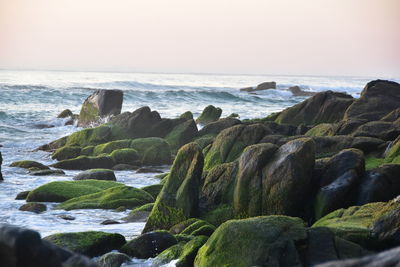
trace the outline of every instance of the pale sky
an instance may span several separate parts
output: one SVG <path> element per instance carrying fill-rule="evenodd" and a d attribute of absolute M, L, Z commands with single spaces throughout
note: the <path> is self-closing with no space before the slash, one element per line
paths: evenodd
<path fill-rule="evenodd" d="M 13 69 L 34 69 L 154 72 L 280 74 L 392 76 L 400 77 L 400 0 L 189 0 L 0 0 L 0 68 Z"/>

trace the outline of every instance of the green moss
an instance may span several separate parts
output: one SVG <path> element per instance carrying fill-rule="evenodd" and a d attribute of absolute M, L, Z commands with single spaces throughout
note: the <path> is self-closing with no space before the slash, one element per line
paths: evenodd
<path fill-rule="evenodd" d="M 130 215 L 135 214 L 137 212 L 142 211 L 146 211 L 150 212 L 153 208 L 154 207 L 154 203 L 148 203 L 146 204 L 145 204 L 132 210 L 129 214 Z"/>
<path fill-rule="evenodd" d="M 235 212 L 232 206 L 228 205 L 222 205 L 200 217 L 213 225 L 218 226 L 227 221 L 233 219 L 238 219 L 238 217 L 236 217 Z"/>
<path fill-rule="evenodd" d="M 121 186 L 122 184 L 111 181 L 91 180 L 81 180 L 79 181 L 61 181 L 51 182 L 43 185 L 33 190 L 28 194 L 27 201 L 30 202 L 61 202 L 77 197 L 102 191 L 103 190 L 117 186 Z"/>
<path fill-rule="evenodd" d="M 139 156 L 136 150 L 131 148 L 124 148 L 122 149 L 118 149 L 113 151 L 110 155 L 113 160 L 115 164 L 134 164 L 139 158 Z"/>
<path fill-rule="evenodd" d="M 365 158 L 365 166 L 366 170 L 370 170 L 380 166 L 381 165 L 385 163 L 385 159 L 383 158 L 377 158 L 370 156 L 369 156 Z"/>
<path fill-rule="evenodd" d="M 124 139 L 126 140 L 121 140 L 113 141 L 98 145 L 94 147 L 93 154 L 95 156 L 105 153 L 109 154 L 118 149 L 129 148 L 132 140 L 130 139 Z"/>
<path fill-rule="evenodd" d="M 194 232 L 204 226 L 212 226 L 209 223 L 203 220 L 197 220 L 191 224 L 182 231 L 181 234 L 191 235 L 195 235 Z M 215 226 L 214 229 L 215 231 Z"/>
<path fill-rule="evenodd" d="M 161 184 L 155 184 L 153 185 L 148 186 L 141 188 L 141 189 L 147 192 L 151 195 L 152 195 L 155 200 L 161 191 L 163 187 L 163 185 Z"/>
<path fill-rule="evenodd" d="M 306 136 L 333 136 L 334 134 L 334 128 L 332 124 L 327 123 L 323 123 L 315 126 L 305 133 Z"/>
<path fill-rule="evenodd" d="M 220 117 L 222 113 L 222 109 L 221 108 L 217 108 L 212 105 L 210 105 L 206 107 L 205 108 L 201 114 L 197 119 L 196 122 L 204 125 L 214 121 L 217 121 Z"/>
<path fill-rule="evenodd" d="M 81 151 L 81 155 L 90 156 L 94 155 L 93 154 L 93 153 L 95 146 L 88 146 L 84 147 Z"/>
<path fill-rule="evenodd" d="M 80 131 L 74 133 L 67 137 L 66 145 L 85 147 L 85 146 L 96 145 L 104 143 L 115 140 L 128 139 L 128 134 L 121 128 L 116 126 L 106 125 L 102 125 L 97 127 L 84 129 Z"/>
<path fill-rule="evenodd" d="M 60 204 L 55 208 L 60 209 L 71 210 L 74 209 L 115 209 L 121 206 L 128 208 L 134 208 L 154 201 L 153 197 L 145 191 L 135 188 L 123 185 L 123 186 L 113 187 L 100 192 L 82 196 L 71 199 Z"/>
<path fill-rule="evenodd" d="M 10 167 L 16 167 L 28 169 L 31 168 L 35 168 L 39 170 L 49 169 L 50 168 L 38 162 L 29 160 L 23 160 L 21 161 L 17 161 L 10 164 Z"/>
<path fill-rule="evenodd" d="M 170 133 L 165 137 L 165 139 L 168 143 L 173 151 L 175 152 L 182 146 L 190 142 L 196 135 L 198 131 L 195 123 L 194 120 L 188 120 L 174 127 Z"/>
<path fill-rule="evenodd" d="M 150 137 L 148 138 L 141 138 L 132 140 L 130 147 L 136 150 L 142 158 L 142 163 L 146 165 L 156 165 L 169 164 L 171 161 L 171 151 L 168 143 L 164 139 L 155 137 Z"/>
<path fill-rule="evenodd" d="M 205 135 L 195 139 L 196 140 L 192 141 L 196 143 L 203 149 L 207 146 L 211 144 L 212 144 L 215 139 L 216 135 L 214 134 L 208 134 L 206 135 Z"/>
<path fill-rule="evenodd" d="M 181 114 L 179 118 L 188 120 L 193 119 L 193 115 L 191 111 L 187 111 L 185 112 L 182 114 Z"/>
<path fill-rule="evenodd" d="M 61 160 L 69 159 L 78 157 L 79 156 L 81 152 L 81 148 L 77 146 L 65 146 L 56 150 L 52 155 L 52 159 Z"/>
<path fill-rule="evenodd" d="M 122 235 L 95 231 L 90 231 L 86 232 L 66 233 L 53 234 L 44 238 L 44 240 L 50 241 L 50 242 L 63 248 L 69 249 L 74 252 L 86 255 L 90 257 L 98 256 L 108 252 L 112 250 L 118 249 L 126 243 L 125 239 Z"/>
<path fill-rule="evenodd" d="M 71 159 L 63 160 L 51 165 L 53 167 L 62 169 L 77 170 L 83 170 L 99 168 L 107 168 L 111 169 L 115 164 L 113 159 L 110 156 L 106 155 L 100 155 L 96 157 L 88 156 L 80 156 L 76 158 Z"/>
<path fill-rule="evenodd" d="M 86 100 L 82 106 L 79 116 L 79 123 L 83 125 L 85 125 L 96 122 L 100 119 L 99 112 L 98 108 L 94 105 L 94 103 L 87 101 Z"/>
<path fill-rule="evenodd" d="M 158 197 L 155 203 L 150 215 L 146 224 L 147 229 L 145 228 L 146 232 L 151 230 L 160 229 L 169 229 L 174 225 L 180 222 L 187 220 L 188 218 L 184 213 L 183 209 L 168 206 L 159 201 Z"/>

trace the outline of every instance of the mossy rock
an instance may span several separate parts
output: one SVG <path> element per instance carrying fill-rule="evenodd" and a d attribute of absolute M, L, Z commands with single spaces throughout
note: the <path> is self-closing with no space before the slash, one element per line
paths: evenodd
<path fill-rule="evenodd" d="M 65 175 L 65 172 L 61 170 L 50 169 L 40 170 L 33 170 L 29 169 L 29 174 L 35 176 L 40 176 L 59 175 Z"/>
<path fill-rule="evenodd" d="M 10 167 L 16 167 L 28 169 L 33 168 L 37 168 L 35 169 L 42 170 L 49 169 L 49 167 L 42 164 L 38 162 L 29 160 L 23 160 L 21 161 L 17 161 L 10 164 Z"/>
<path fill-rule="evenodd" d="M 187 111 L 185 112 L 179 116 L 179 118 L 187 120 L 189 120 L 193 119 L 193 115 L 191 111 Z"/>
<path fill-rule="evenodd" d="M 77 146 L 64 146 L 64 147 L 57 149 L 52 155 L 52 159 L 61 160 L 69 159 L 78 157 L 79 156 L 81 152 L 81 148 Z"/>
<path fill-rule="evenodd" d="M 80 154 L 83 155 L 88 156 L 92 156 L 93 154 L 93 153 L 95 146 L 87 146 L 83 148 L 82 149 Z"/>
<path fill-rule="evenodd" d="M 44 239 L 60 247 L 68 249 L 76 253 L 84 254 L 85 255 L 91 257 L 99 256 L 110 251 L 120 249 L 126 242 L 125 238 L 121 235 L 96 231 L 86 231 L 88 232 L 65 233 L 54 234 L 46 237 Z"/>
<path fill-rule="evenodd" d="M 338 236 L 342 238 L 359 244 L 365 247 L 370 247 L 385 246 L 385 244 L 380 244 L 379 236 L 383 234 L 387 236 L 396 235 L 396 233 L 400 224 L 400 219 L 397 213 L 400 208 L 400 203 L 396 200 L 388 202 L 379 202 L 371 203 L 361 206 L 355 206 L 345 209 L 340 209 L 328 214 L 317 221 L 312 227 L 327 227 L 333 231 Z M 383 230 L 385 231 L 377 230 L 380 226 L 386 224 L 387 228 Z M 397 245 L 399 244 L 400 240 L 397 240 Z"/>
<path fill-rule="evenodd" d="M 121 149 L 118 149 L 113 151 L 110 155 L 110 156 L 113 160 L 115 164 L 130 164 L 132 165 L 139 160 L 139 156 L 137 151 L 135 149 L 129 148 L 125 148 Z"/>
<path fill-rule="evenodd" d="M 74 133 L 67 137 L 66 145 L 85 147 L 87 146 L 96 145 L 116 140 L 127 139 L 129 135 L 125 130 L 117 126 L 106 125 L 102 125 L 94 128 L 88 128 Z"/>
<path fill-rule="evenodd" d="M 127 263 L 131 261 L 131 258 L 127 255 L 123 253 L 115 252 L 109 252 L 109 253 L 102 255 L 97 261 L 99 267 L 116 267 L 120 266 L 124 263 Z"/>
<path fill-rule="evenodd" d="M 315 126 L 309 130 L 304 134 L 307 136 L 332 136 L 335 134 L 334 129 L 334 125 L 332 124 L 327 123 L 323 123 Z"/>
<path fill-rule="evenodd" d="M 94 193 L 99 192 L 106 189 L 117 186 L 121 186 L 122 184 L 110 181 L 88 180 L 84 180 L 80 181 L 61 181 L 51 182 L 43 185 L 31 191 L 30 192 L 27 197 L 27 202 L 62 202 L 72 198 Z"/>
<path fill-rule="evenodd" d="M 23 205 L 18 209 L 21 211 L 28 211 L 33 212 L 38 214 L 43 212 L 47 210 L 47 206 L 41 203 L 30 202 Z"/>
<path fill-rule="evenodd" d="M 155 184 L 153 185 L 148 186 L 141 188 L 141 189 L 147 192 L 151 195 L 152 195 L 155 200 L 161 191 L 163 187 L 163 185 L 161 184 Z"/>
<path fill-rule="evenodd" d="M 92 179 L 97 180 L 101 180 L 116 181 L 116 179 L 115 175 L 113 171 L 109 169 L 91 169 L 80 173 L 73 178 L 75 180 L 87 180 Z"/>
<path fill-rule="evenodd" d="M 367 156 L 365 159 L 365 166 L 366 170 L 370 170 L 378 167 L 386 163 L 386 160 L 383 158 L 378 158 L 371 156 Z"/>
<path fill-rule="evenodd" d="M 123 185 L 124 186 L 119 186 L 110 188 L 96 193 L 83 195 L 83 196 L 73 198 L 60 204 L 55 208 L 60 209 L 69 210 L 78 209 L 115 209 L 119 207 L 123 206 L 127 208 L 134 208 L 148 203 L 155 202 L 152 196 L 146 192 L 142 190 L 136 188 Z"/>
<path fill-rule="evenodd" d="M 130 145 L 132 140 L 130 139 L 124 139 L 126 140 L 121 140 L 113 141 L 98 145 L 94 147 L 93 152 L 94 157 L 103 153 L 109 154 L 113 152 L 114 150 L 126 148 L 130 148 Z"/>
<path fill-rule="evenodd" d="M 205 125 L 211 122 L 217 121 L 220 117 L 222 113 L 222 109 L 220 108 L 216 108 L 216 107 L 212 105 L 208 105 L 210 106 L 205 107 L 200 116 L 196 119 L 196 123 L 197 123 Z"/>
<path fill-rule="evenodd" d="M 147 165 L 156 165 L 171 164 L 171 150 L 169 145 L 164 139 L 155 137 L 150 137 L 148 138 L 141 138 L 132 140 L 130 147 L 137 151 L 141 158 L 142 164 Z"/>
<path fill-rule="evenodd" d="M 194 236 L 202 235 L 205 236 L 210 236 L 215 230 L 215 226 L 214 226 L 207 222 L 203 220 L 195 218 L 191 218 L 174 226 L 170 229 L 170 232 L 176 234 L 180 234 Z"/>
<path fill-rule="evenodd" d="M 73 116 L 73 114 L 71 110 L 70 109 L 66 109 L 64 110 L 60 113 L 59 114 L 57 117 L 58 118 L 65 118 Z"/>
<path fill-rule="evenodd" d="M 393 140 L 393 142 L 390 149 L 387 153 L 385 158 L 387 158 L 389 160 L 394 161 L 395 158 L 400 156 L 400 135 L 399 138 L 398 136 L 394 142 Z"/>
<path fill-rule="evenodd" d="M 178 260 L 175 262 L 175 266 L 180 267 L 193 266 L 194 260 L 197 254 L 199 249 L 205 244 L 208 238 L 205 236 L 198 236 L 187 242 L 181 242 L 165 250 L 154 259 L 154 264 L 158 266 L 169 263 L 173 260 Z"/>
<path fill-rule="evenodd" d="M 165 139 L 173 150 L 176 151 L 182 146 L 192 141 L 196 136 L 198 134 L 198 130 L 196 124 L 193 120 L 188 120 L 173 128 L 171 132 L 165 137 Z"/>
<path fill-rule="evenodd" d="M 202 136 L 198 138 L 196 138 L 193 142 L 197 143 L 203 150 L 206 146 L 207 146 L 213 143 L 215 139 L 216 135 L 214 134 L 210 134 L 208 135 Z"/>
<path fill-rule="evenodd" d="M 222 205 L 208 212 L 201 216 L 201 218 L 205 220 L 211 224 L 215 226 L 218 226 L 227 221 L 233 219 L 239 219 L 235 213 L 235 211 L 231 205 Z"/>
<path fill-rule="evenodd" d="M 90 169 L 105 168 L 110 169 L 115 165 L 114 161 L 110 156 L 106 155 L 100 155 L 96 157 L 88 156 L 80 156 L 76 158 L 71 159 L 63 160 L 51 165 L 52 167 L 57 168 L 71 170 L 85 170 Z"/>
<path fill-rule="evenodd" d="M 301 262 L 300 256 L 296 249 L 296 243 L 305 240 L 307 236 L 305 225 L 302 219 L 284 216 L 264 216 L 240 220 L 231 220 L 222 224 L 217 229 L 203 246 L 199 250 L 195 259 L 194 265 L 199 267 L 206 266 L 235 266 L 239 267 L 256 266 L 303 266 Z"/>
<path fill-rule="evenodd" d="M 146 222 L 149 215 L 154 206 L 154 203 L 149 203 L 145 204 L 132 210 L 127 217 L 123 218 L 126 222 Z"/>
<path fill-rule="evenodd" d="M 184 146 L 179 150 L 167 180 L 158 196 L 153 209 L 143 231 L 148 232 L 157 229 L 165 229 L 167 230 L 174 225 L 191 217 L 195 217 L 198 212 L 198 197 L 199 183 L 201 178 L 203 166 L 203 156 L 201 150 L 197 144 L 191 143 Z"/>

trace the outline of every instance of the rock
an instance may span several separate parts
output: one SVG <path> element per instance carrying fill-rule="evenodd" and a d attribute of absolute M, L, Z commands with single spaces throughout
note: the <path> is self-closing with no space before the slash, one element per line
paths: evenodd
<path fill-rule="evenodd" d="M 15 200 L 25 200 L 30 192 L 31 191 L 21 191 L 23 192 L 19 192 L 16 197 Z"/>
<path fill-rule="evenodd" d="M 296 247 L 296 243 L 303 241 L 307 238 L 306 228 L 302 219 L 283 216 L 264 216 L 240 220 L 231 220 L 222 224 L 211 236 L 206 243 L 199 250 L 195 259 L 194 266 L 239 266 L 302 266 L 301 259 Z"/>
<path fill-rule="evenodd" d="M 272 81 L 270 82 L 264 82 L 256 86 L 255 88 L 251 87 L 243 88 L 239 90 L 241 91 L 245 91 L 250 92 L 264 90 L 272 89 L 276 89 L 276 82 Z"/>
<path fill-rule="evenodd" d="M 22 205 L 19 209 L 21 211 L 28 211 L 33 212 L 38 214 L 43 212 L 47 210 L 47 209 L 46 205 L 39 203 L 31 203 L 33 202 Z"/>
<path fill-rule="evenodd" d="M 125 238 L 121 235 L 96 231 L 88 231 L 86 232 L 64 233 L 54 234 L 46 237 L 43 239 L 50 242 L 63 248 L 65 248 L 77 253 L 83 254 L 90 257 L 100 256 L 101 255 L 115 249 L 120 249 L 126 242 Z"/>
<path fill-rule="evenodd" d="M 291 141 L 280 147 L 269 162 L 263 169 L 262 188 L 262 215 L 272 215 L 279 214 L 293 216 L 304 217 L 306 204 L 310 193 L 315 156 L 315 143 L 310 138 L 304 138 Z"/>
<path fill-rule="evenodd" d="M 313 96 L 318 93 L 314 92 L 306 91 L 300 90 L 302 89 L 298 86 L 291 86 L 293 87 L 289 87 L 288 89 L 293 95 L 294 96 Z"/>
<path fill-rule="evenodd" d="M 190 224 L 182 230 L 179 234 L 189 235 L 194 236 L 200 236 L 198 235 L 207 236 L 211 236 L 211 234 L 215 231 L 216 227 L 207 222 L 206 221 L 197 219 L 197 220 Z"/>
<path fill-rule="evenodd" d="M 240 155 L 245 147 L 259 142 L 261 139 L 268 131 L 266 127 L 260 124 L 255 124 L 251 125 L 237 125 L 226 129 L 220 132 L 217 136 L 211 147 L 205 156 L 205 169 L 208 170 L 219 164 L 224 163 L 231 162 L 237 159 Z"/>
<path fill-rule="evenodd" d="M 92 179 L 97 180 L 101 180 L 116 181 L 116 179 L 115 175 L 113 171 L 108 169 L 92 169 L 80 173 L 76 175 L 73 179 L 76 180 L 87 180 Z"/>
<path fill-rule="evenodd" d="M 131 170 L 136 170 L 141 167 L 127 164 L 118 164 L 114 166 L 113 166 L 112 170 L 118 171 Z"/>
<path fill-rule="evenodd" d="M 123 140 L 118 140 L 100 144 L 94 147 L 92 153 L 89 155 L 97 156 L 104 153 L 109 154 L 116 150 L 121 149 L 130 148 L 130 145 L 132 141 L 132 139 L 125 139 Z"/>
<path fill-rule="evenodd" d="M 155 231 L 153 232 L 145 233 L 134 239 L 130 241 L 121 248 L 120 251 L 129 255 L 136 258 L 146 259 L 151 257 L 152 258 L 156 256 L 166 249 L 178 243 L 175 237 L 166 231 Z"/>
<path fill-rule="evenodd" d="M 318 93 L 312 97 L 298 104 L 286 109 L 279 114 L 275 120 L 275 122 L 282 124 L 284 123 L 288 124 L 297 125 L 303 124 L 312 125 L 323 123 L 333 123 L 342 120 L 344 113 L 354 100 L 351 96 L 343 93 L 328 91 Z"/>
<path fill-rule="evenodd" d="M 87 156 L 79 156 L 79 157 L 71 159 L 63 160 L 51 165 L 52 167 L 57 168 L 71 170 L 84 170 L 91 169 L 104 168 L 111 169 L 115 164 L 113 158 L 109 156 L 99 156 L 95 157 Z"/>
<path fill-rule="evenodd" d="M 362 136 L 373 137 L 388 141 L 391 141 L 397 138 L 400 134 L 400 119 L 398 123 L 394 122 L 374 121 L 369 122 L 362 125 L 355 130 L 352 134 L 354 136 L 359 137 L 357 136 Z"/>
<path fill-rule="evenodd" d="M 97 145 L 105 143 L 116 140 L 121 140 L 126 139 L 130 136 L 127 131 L 117 126 L 106 124 L 107 125 L 102 125 L 94 128 L 90 128 L 84 129 L 80 131 L 75 132 L 67 137 L 66 140 L 65 145 L 71 146 L 75 146 L 84 147 Z"/>
<path fill-rule="evenodd" d="M 105 225 L 118 224 L 120 224 L 120 222 L 113 220 L 108 219 L 106 220 L 105 220 L 99 224 Z"/>
<path fill-rule="evenodd" d="M 30 175 L 36 176 L 40 176 L 57 175 L 65 175 L 65 172 L 61 170 L 47 169 L 43 170 L 34 171 L 30 172 Z"/>
<path fill-rule="evenodd" d="M 122 184 L 110 181 L 88 180 L 83 180 L 81 181 L 61 181 L 51 182 L 38 187 L 30 192 L 27 197 L 27 202 L 62 202 L 72 198 L 94 193 L 99 192 L 108 188 L 119 186 L 123 185 Z"/>
<path fill-rule="evenodd" d="M 137 151 L 135 149 L 129 148 L 124 148 L 122 149 L 118 149 L 113 151 L 110 155 L 114 162 L 114 164 L 128 164 L 132 165 L 138 162 L 140 158 Z"/>
<path fill-rule="evenodd" d="M 167 264 L 175 259 L 176 261 L 175 265 L 179 267 L 186 266 L 193 266 L 194 260 L 197 254 L 199 249 L 205 244 L 208 238 L 205 236 L 198 236 L 194 238 L 187 242 L 181 242 L 165 250 L 154 259 L 153 265 L 160 266 Z"/>
<path fill-rule="evenodd" d="M 48 144 L 43 145 L 37 148 L 35 151 L 39 150 L 48 151 L 53 151 L 65 145 L 67 141 L 67 136 L 61 138 L 51 142 Z"/>
<path fill-rule="evenodd" d="M 205 125 L 212 122 L 217 121 L 220 117 L 222 113 L 222 109 L 220 108 L 218 108 L 212 105 L 208 105 L 210 106 L 205 107 L 201 114 L 200 115 L 196 120 L 196 123 L 200 124 Z"/>
<path fill-rule="evenodd" d="M 359 128 L 359 127 L 367 122 L 368 121 L 364 119 L 350 118 L 352 119 L 344 120 L 343 120 L 331 126 L 334 132 L 334 135 L 349 135 L 351 134 Z"/>
<path fill-rule="evenodd" d="M 378 168 L 368 171 L 363 177 L 359 187 L 357 196 L 355 201 L 356 205 L 362 205 L 373 202 L 385 202 L 390 200 L 394 198 L 400 194 L 400 164 L 384 164 Z"/>
<path fill-rule="evenodd" d="M 136 173 L 163 173 L 163 172 L 155 168 L 146 167 L 142 167 L 138 169 L 137 168 Z"/>
<path fill-rule="evenodd" d="M 185 112 L 179 116 L 179 118 L 187 120 L 189 120 L 193 119 L 193 115 L 191 111 L 187 111 Z"/>
<path fill-rule="evenodd" d="M 109 252 L 100 257 L 97 262 L 98 262 L 99 267 L 119 267 L 124 263 L 126 263 L 130 261 L 131 260 L 129 256 L 125 254 L 117 252 Z"/>
<path fill-rule="evenodd" d="M 100 119 L 106 117 L 120 114 L 122 106 L 123 98 L 123 92 L 120 90 L 97 90 L 85 100 L 82 106 L 79 116 L 78 127 L 87 127 L 92 125 L 98 123 Z"/>
<path fill-rule="evenodd" d="M 161 184 L 153 184 L 155 185 L 146 186 L 142 188 L 141 189 L 147 192 L 151 195 L 152 195 L 155 200 L 161 191 L 163 187 L 163 185 Z"/>
<path fill-rule="evenodd" d="M 333 136 L 335 132 L 335 129 L 333 124 L 327 123 L 323 123 L 315 126 L 309 130 L 305 133 L 305 136 Z"/>
<path fill-rule="evenodd" d="M 28 169 L 33 168 L 40 170 L 48 169 L 50 168 L 38 162 L 29 160 L 21 160 L 23 161 L 18 161 L 11 163 L 10 167 L 16 167 Z"/>
<path fill-rule="evenodd" d="M 375 80 L 370 82 L 366 85 L 361 93 L 360 97 L 346 110 L 344 117 L 345 120 L 353 118 L 364 119 L 371 121 L 375 121 L 380 119 L 391 112 L 398 108 L 399 108 L 400 96 L 400 86 L 398 83 L 391 81 L 379 80 Z"/>
<path fill-rule="evenodd" d="M 195 137 L 197 136 L 198 132 L 198 130 L 196 124 L 194 120 L 188 120 L 180 124 L 173 128 L 171 132 L 165 137 L 165 139 L 173 150 L 177 151 L 179 148 L 188 143 Z"/>
<path fill-rule="evenodd" d="M 327 227 L 333 231 L 337 236 L 355 243 L 367 248 L 378 249 L 386 248 L 389 246 L 395 246 L 400 244 L 399 234 L 399 230 L 398 226 L 400 222 L 399 210 L 400 204 L 397 199 L 389 202 L 379 202 L 371 203 L 361 206 L 355 206 L 345 209 L 340 209 L 330 213 L 317 221 L 312 227 Z"/>
<path fill-rule="evenodd" d="M 200 130 L 198 135 L 201 136 L 209 135 L 211 134 L 216 135 L 220 133 L 223 130 L 227 128 L 229 128 L 236 125 L 241 124 L 241 121 L 237 119 L 227 117 L 229 118 L 226 118 L 220 119 L 214 122 L 211 122 L 206 125 Z"/>
<path fill-rule="evenodd" d="M 172 156 L 171 155 L 171 150 L 169 145 L 164 139 L 155 137 L 150 137 L 148 138 L 144 138 L 132 140 L 130 147 L 136 150 L 141 157 L 142 165 L 157 165 L 170 164 Z"/>
<path fill-rule="evenodd" d="M 146 222 L 148 217 L 149 217 L 151 211 L 154 206 L 154 203 L 148 203 L 132 210 L 126 218 L 125 216 L 124 220 L 127 222 Z"/>
<path fill-rule="evenodd" d="M 393 122 L 394 122 L 400 118 L 400 108 L 398 108 L 394 110 L 386 115 L 382 118 L 381 117 L 380 121 Z"/>
<path fill-rule="evenodd" d="M 203 166 L 203 154 L 197 144 L 191 143 L 184 146 L 179 150 L 166 182 L 157 198 L 153 209 L 143 231 L 144 232 L 148 232 L 157 229 L 168 229 L 175 224 L 197 215 L 198 211 L 198 197 L 199 183 L 201 178 Z"/>
<path fill-rule="evenodd" d="M 376 254 L 355 259 L 342 260 L 336 261 L 332 261 L 327 263 L 316 265 L 316 267 L 393 267 L 397 266 L 400 261 L 400 247 L 398 247 L 393 249 Z"/>
<path fill-rule="evenodd" d="M 68 215 L 66 215 L 62 214 L 57 216 L 60 218 L 66 220 L 75 220 L 76 218 L 72 216 Z"/>
<path fill-rule="evenodd" d="M 64 118 L 71 117 L 73 114 L 71 110 L 67 109 L 64 110 L 60 113 L 59 114 L 57 117 L 58 118 Z"/>
<path fill-rule="evenodd" d="M 65 146 L 56 150 L 52 155 L 52 159 L 61 160 L 70 159 L 75 158 L 79 156 L 81 152 L 81 148 L 78 146 Z"/>
<path fill-rule="evenodd" d="M 97 265 L 85 257 L 77 254 L 76 254 L 52 244 L 44 240 L 42 240 L 39 233 L 34 231 L 5 224 L 0 226 L 0 236 L 1 258 L 1 266 L 13 267 L 26 266 L 39 266 L 43 267 L 66 266 L 94 267 Z M 72 262 L 80 262 L 80 265 L 67 265 Z"/>
<path fill-rule="evenodd" d="M 319 187 L 314 205 L 315 218 L 318 219 L 331 212 L 340 208 L 346 208 L 354 204 L 354 197 L 356 193 L 357 187 L 365 171 L 365 165 L 363 152 L 356 149 L 348 149 L 340 152 L 329 160 L 321 172 L 321 176 L 318 179 Z"/>
<path fill-rule="evenodd" d="M 145 204 L 155 202 L 152 196 L 146 192 L 142 190 L 136 188 L 123 185 L 123 186 L 112 187 L 96 193 L 88 194 L 70 199 L 56 206 L 57 209 L 71 210 L 76 209 L 115 209 L 119 207 L 123 206 L 127 208 L 134 208 Z"/>

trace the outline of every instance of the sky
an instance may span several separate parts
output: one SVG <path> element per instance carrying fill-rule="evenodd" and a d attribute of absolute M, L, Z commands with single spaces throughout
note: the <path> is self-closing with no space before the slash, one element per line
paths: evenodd
<path fill-rule="evenodd" d="M 316 75 L 344 75 L 400 77 L 400 0 L 196 0 L 6 0 L 0 0 L 0 69 L 32 69 L 47 70 L 155 72 L 259 74 Z"/>

